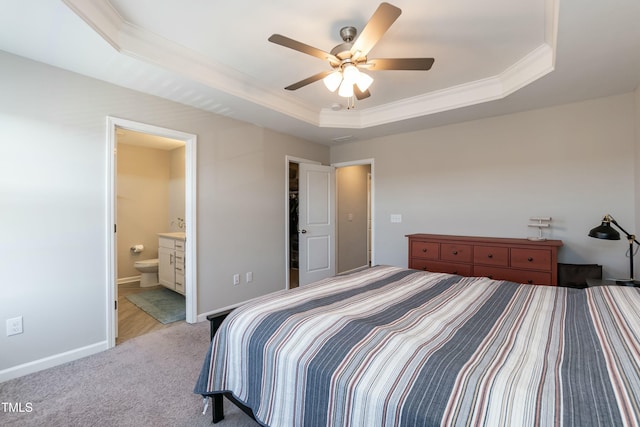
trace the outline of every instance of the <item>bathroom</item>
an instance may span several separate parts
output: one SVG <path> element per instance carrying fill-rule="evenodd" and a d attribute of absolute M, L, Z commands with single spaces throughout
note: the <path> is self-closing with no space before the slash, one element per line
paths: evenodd
<path fill-rule="evenodd" d="M 117 252 L 118 322 L 118 344 L 126 340 L 165 326 L 130 302 L 127 297 L 133 294 L 164 287 L 158 285 L 157 270 L 149 273 L 147 268 L 135 268 L 141 265 L 141 261 L 158 259 L 159 233 L 176 232 L 185 232 L 185 142 L 117 128 L 117 178 L 116 182 Z"/>

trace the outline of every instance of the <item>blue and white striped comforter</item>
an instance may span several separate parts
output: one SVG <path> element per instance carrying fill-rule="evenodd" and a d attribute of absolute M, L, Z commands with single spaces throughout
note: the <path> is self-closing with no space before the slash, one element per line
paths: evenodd
<path fill-rule="evenodd" d="M 387 267 L 376 267 L 354 274 L 324 280 L 310 286 L 265 296 L 230 313 L 214 339 L 195 391 L 203 396 L 228 391 L 255 411 L 256 418 L 267 426 L 428 426 L 437 425 L 540 426 L 640 425 L 640 289 L 624 287 L 597 287 L 584 290 L 545 286 L 536 286 Z"/>

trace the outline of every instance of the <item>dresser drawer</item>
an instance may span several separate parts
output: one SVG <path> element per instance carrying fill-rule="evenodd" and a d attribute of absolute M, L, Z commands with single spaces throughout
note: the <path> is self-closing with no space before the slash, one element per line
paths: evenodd
<path fill-rule="evenodd" d="M 410 258 L 439 259 L 440 247 L 439 243 L 431 242 L 413 241 L 411 247 L 411 251 Z"/>
<path fill-rule="evenodd" d="M 509 248 L 505 247 L 485 246 L 474 246 L 474 264 L 490 265 L 508 267 L 509 265 Z"/>
<path fill-rule="evenodd" d="M 459 275 L 464 276 L 470 276 L 472 271 L 472 266 L 469 264 L 462 264 L 442 262 L 437 261 L 419 260 L 413 260 L 413 264 L 412 268 L 425 271 L 446 273 Z"/>
<path fill-rule="evenodd" d="M 473 257 L 473 247 L 470 245 L 466 245 L 451 243 L 442 243 L 440 247 L 441 252 L 440 259 L 448 261 L 471 262 Z"/>
<path fill-rule="evenodd" d="M 551 270 L 551 251 L 543 249 L 527 249 L 511 248 L 511 268 L 519 268 L 541 270 Z"/>
<path fill-rule="evenodd" d="M 483 277 L 487 277 L 494 280 L 502 280 L 511 281 L 516 283 L 535 284 L 548 285 L 552 283 L 551 278 L 551 273 L 539 271 L 519 270 L 505 268 L 485 266 L 474 266 L 474 276 Z"/>

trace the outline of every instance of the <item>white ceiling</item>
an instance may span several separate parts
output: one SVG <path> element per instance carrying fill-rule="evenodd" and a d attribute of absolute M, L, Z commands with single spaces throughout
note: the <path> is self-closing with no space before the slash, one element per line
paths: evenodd
<path fill-rule="evenodd" d="M 283 87 L 330 68 L 325 61 L 266 41 L 270 35 L 276 32 L 327 52 L 340 42 L 339 29 L 350 24 L 361 31 L 379 3 L 361 0 L 325 0 L 321 2 L 236 0 L 232 1 L 158 0 L 3 0 L 0 10 L 0 49 L 99 79 L 325 144 L 340 140 L 363 139 L 461 121 L 632 91 L 640 81 L 640 4 L 638 0 L 425 0 L 391 0 L 403 12 L 370 53 L 369 58 L 435 57 L 431 71 L 372 71 L 371 97 L 356 103 L 356 109 L 333 111 L 331 105 L 346 102 L 318 81 L 295 91 L 285 91 Z"/>

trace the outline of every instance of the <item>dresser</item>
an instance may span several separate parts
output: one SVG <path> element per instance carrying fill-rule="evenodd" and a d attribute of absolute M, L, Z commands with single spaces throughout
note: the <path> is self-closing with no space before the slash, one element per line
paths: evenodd
<path fill-rule="evenodd" d="M 563 243 L 559 240 L 532 241 L 527 239 L 461 236 L 429 234 L 407 234 L 409 249 L 408 267 L 412 269 L 449 273 L 464 276 L 488 277 L 497 280 L 505 280 L 521 283 L 548 285 L 558 285 L 557 262 L 558 251 Z"/>

